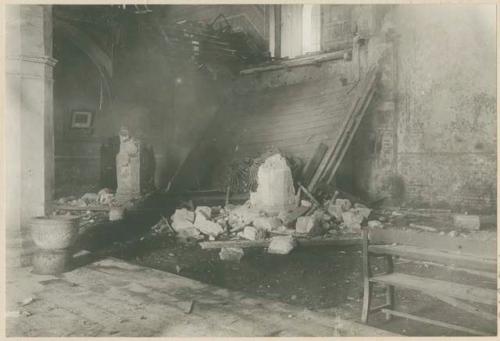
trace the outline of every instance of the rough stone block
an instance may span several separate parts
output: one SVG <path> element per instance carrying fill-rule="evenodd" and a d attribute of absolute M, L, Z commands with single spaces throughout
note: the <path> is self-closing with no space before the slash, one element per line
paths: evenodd
<path fill-rule="evenodd" d="M 243 231 L 241 235 L 244 238 L 250 240 L 261 240 L 265 239 L 266 235 L 266 231 L 252 226 L 246 226 Z"/>
<path fill-rule="evenodd" d="M 322 231 L 320 218 L 319 220 L 317 216 L 314 215 L 312 216 L 299 217 L 297 220 L 296 227 L 296 232 L 299 233 L 313 235 L 320 235 Z"/>
<path fill-rule="evenodd" d="M 380 221 L 376 220 L 370 220 L 372 221 L 368 221 L 368 227 L 371 228 L 384 228 L 384 226 Z"/>
<path fill-rule="evenodd" d="M 275 254 L 287 254 L 291 252 L 296 246 L 296 242 L 294 238 L 291 236 L 278 236 L 272 238 L 270 244 L 268 248 L 268 253 Z"/>
<path fill-rule="evenodd" d="M 292 209 L 294 210 L 283 211 L 279 213 L 278 218 L 282 221 L 283 225 L 288 226 L 292 225 L 297 219 L 299 217 L 304 215 L 311 208 L 309 207 L 303 206 L 299 206 L 299 207 Z"/>
<path fill-rule="evenodd" d="M 94 193 L 85 193 L 81 198 L 81 200 L 85 201 L 87 203 L 93 203 L 97 202 L 98 198 L 98 194 Z"/>
<path fill-rule="evenodd" d="M 476 215 L 454 215 L 453 218 L 455 227 L 460 229 L 475 230 L 480 230 L 480 217 Z"/>
<path fill-rule="evenodd" d="M 359 207 L 354 209 L 355 210 L 361 214 L 365 219 L 369 219 L 368 218 L 371 213 L 371 209 L 364 207 Z"/>
<path fill-rule="evenodd" d="M 309 201 L 305 200 L 301 200 L 300 205 L 301 206 L 308 207 L 309 209 L 312 205 L 313 204 Z"/>
<path fill-rule="evenodd" d="M 234 208 L 229 211 L 229 217 L 228 222 L 230 226 L 234 229 L 243 228 L 244 226 L 251 225 L 255 219 L 260 217 L 259 209 L 252 208 L 247 204 L 244 205 L 238 206 Z"/>
<path fill-rule="evenodd" d="M 203 234 L 211 236 L 216 237 L 224 232 L 223 228 L 218 224 L 207 219 L 206 218 L 203 214 L 197 214 L 195 219 L 194 226 L 197 229 Z"/>
<path fill-rule="evenodd" d="M 353 230 L 353 231 L 361 229 L 361 224 L 364 220 L 364 216 L 358 211 L 354 209 L 353 209 L 346 212 L 343 212 L 342 216 L 344 224 L 349 230 Z"/>
<path fill-rule="evenodd" d="M 220 260 L 227 261 L 239 262 L 244 255 L 244 252 L 242 248 L 233 248 L 227 247 L 229 248 L 222 248 L 219 253 Z"/>
<path fill-rule="evenodd" d="M 341 208 L 344 213 L 352 208 L 352 206 L 351 202 L 347 199 L 336 199 L 335 204 L 335 205 L 340 207 Z"/>
<path fill-rule="evenodd" d="M 193 223 L 195 219 L 195 213 L 186 209 L 187 208 L 183 208 L 181 209 L 177 209 L 171 217 L 171 219 L 173 222 L 178 221 L 187 221 Z"/>
<path fill-rule="evenodd" d="M 332 216 L 339 222 L 342 222 L 342 215 L 343 211 L 341 206 L 335 204 L 330 201 L 327 208 L 327 212 Z"/>
<path fill-rule="evenodd" d="M 210 219 L 212 215 L 212 210 L 210 207 L 206 206 L 198 206 L 197 208 L 196 206 L 195 213 L 196 215 L 201 214 L 203 214 L 206 219 Z"/>
<path fill-rule="evenodd" d="M 271 231 L 277 228 L 282 225 L 282 221 L 279 218 L 275 217 L 259 217 L 253 221 L 253 225 L 257 228 L 262 229 L 266 231 Z"/>
<path fill-rule="evenodd" d="M 200 235 L 200 232 L 191 224 L 193 223 L 186 222 L 186 224 L 190 224 L 190 226 L 187 225 L 183 226 L 183 228 L 176 230 L 177 234 L 176 237 L 179 239 L 183 240 L 191 238 L 196 239 L 204 238 Z M 176 229 L 174 226 L 174 230 Z"/>

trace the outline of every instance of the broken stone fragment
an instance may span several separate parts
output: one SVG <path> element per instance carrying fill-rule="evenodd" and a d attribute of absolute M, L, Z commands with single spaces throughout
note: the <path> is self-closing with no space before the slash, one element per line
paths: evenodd
<path fill-rule="evenodd" d="M 480 217 L 476 215 L 467 215 L 459 214 L 453 216 L 454 226 L 459 229 L 476 230 L 480 230 Z"/>
<path fill-rule="evenodd" d="M 288 254 L 296 247 L 296 243 L 295 239 L 291 236 L 278 236 L 272 238 L 268 248 L 268 253 L 273 254 L 281 254 L 283 255 Z"/>
<path fill-rule="evenodd" d="M 194 239 L 198 239 L 203 238 L 200 234 L 200 232 L 191 224 L 193 223 L 185 222 L 191 225 L 189 226 L 185 226 L 184 228 L 176 230 L 176 237 L 181 240 Z M 174 225 L 173 228 L 175 229 Z"/>
<path fill-rule="evenodd" d="M 197 229 L 203 234 L 211 236 L 216 237 L 224 232 L 224 229 L 218 224 L 207 219 L 204 214 L 197 214 L 195 219 L 194 226 Z"/>
<path fill-rule="evenodd" d="M 87 203 L 93 202 L 97 202 L 98 198 L 98 194 L 94 193 L 85 193 L 81 198 L 81 200 L 85 201 Z"/>
<path fill-rule="evenodd" d="M 384 226 L 380 221 L 376 220 L 372 220 L 368 221 L 368 227 L 371 228 L 383 228 Z"/>
<path fill-rule="evenodd" d="M 364 207 L 358 207 L 353 210 L 355 210 L 359 212 L 365 219 L 369 219 L 368 218 L 371 212 L 371 209 Z"/>
<path fill-rule="evenodd" d="M 231 226 L 233 230 L 239 230 L 243 229 L 246 225 L 251 225 L 256 218 L 260 217 L 259 209 L 251 208 L 249 204 L 239 206 L 235 207 L 230 210 L 228 220 L 229 225 Z"/>
<path fill-rule="evenodd" d="M 350 201 L 347 199 L 336 199 L 335 201 L 335 205 L 340 207 L 341 208 L 343 212 L 345 212 L 351 209 L 352 205 Z"/>
<path fill-rule="evenodd" d="M 293 224 L 297 219 L 298 217 L 302 216 L 308 212 L 310 208 L 310 207 L 303 206 L 299 206 L 291 210 L 285 211 L 281 211 L 278 216 L 278 220 L 279 218 L 285 226 L 293 226 Z"/>
<path fill-rule="evenodd" d="M 177 232 L 184 229 L 194 228 L 194 224 L 192 222 L 185 220 L 177 219 L 172 221 L 172 228 Z"/>
<path fill-rule="evenodd" d="M 266 238 L 266 231 L 252 226 L 246 226 L 243 231 L 244 232 L 240 235 L 244 238 L 250 240 L 262 240 Z"/>
<path fill-rule="evenodd" d="M 256 219 L 255 219 L 253 223 L 253 225 L 257 228 L 262 229 L 266 231 L 271 231 L 277 228 L 282 225 L 282 221 L 279 218 L 275 217 L 260 217 Z"/>
<path fill-rule="evenodd" d="M 183 208 L 181 209 L 177 209 L 171 217 L 172 222 L 181 221 L 187 221 L 193 223 L 195 219 L 195 213 L 186 209 L 187 208 Z"/>
<path fill-rule="evenodd" d="M 316 213 L 311 216 L 306 216 L 297 218 L 296 228 L 296 232 L 299 233 L 311 235 L 318 235 L 322 234 L 322 231 L 320 215 L 315 212 Z"/>
<path fill-rule="evenodd" d="M 300 205 L 301 206 L 307 207 L 311 207 L 312 205 L 313 204 L 309 201 L 305 200 L 301 200 Z"/>
<path fill-rule="evenodd" d="M 353 209 L 346 212 L 343 212 L 342 216 L 344 224 L 345 224 L 346 228 L 352 231 L 357 231 L 361 229 L 361 224 L 364 220 L 364 216 L 357 210 Z"/>
<path fill-rule="evenodd" d="M 342 215 L 343 211 L 341 206 L 335 204 L 330 201 L 328 206 L 327 208 L 327 212 L 332 216 L 339 222 L 342 222 Z"/>
<path fill-rule="evenodd" d="M 274 232 L 285 234 L 292 235 L 295 233 L 295 229 L 286 228 L 288 227 L 282 225 L 274 230 Z"/>
<path fill-rule="evenodd" d="M 244 255 L 244 252 L 242 248 L 236 248 L 229 247 L 225 248 L 222 248 L 219 253 L 219 256 L 221 260 L 226 261 L 230 261 L 239 262 Z"/>
<path fill-rule="evenodd" d="M 210 207 L 206 206 L 198 206 L 197 208 L 196 206 L 195 213 L 196 215 L 201 214 L 203 214 L 206 219 L 210 219 L 212 216 L 212 210 Z"/>

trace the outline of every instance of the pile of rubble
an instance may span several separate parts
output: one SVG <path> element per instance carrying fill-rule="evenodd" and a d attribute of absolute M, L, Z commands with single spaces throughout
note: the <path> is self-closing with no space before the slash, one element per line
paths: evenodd
<path fill-rule="evenodd" d="M 236 206 L 231 204 L 221 207 L 198 206 L 194 209 L 182 208 L 177 209 L 170 219 L 159 223 L 153 228 L 159 231 L 173 230 L 179 240 L 243 240 L 254 241 L 269 240 L 268 253 L 287 254 L 296 246 L 296 237 L 305 237 L 330 236 L 346 233 L 360 233 L 362 224 L 366 223 L 371 212 L 370 208 L 358 203 L 353 204 L 347 199 L 341 199 L 333 198 L 320 203 L 310 195 L 304 187 L 299 185 L 299 189 L 295 191 L 291 171 L 284 157 L 278 153 L 267 158 L 259 168 L 257 176 L 258 184 L 256 192 L 250 192 L 250 199 L 245 204 Z M 220 255 L 221 259 L 240 259 L 244 251 L 237 248 L 222 248 Z"/>
<path fill-rule="evenodd" d="M 74 207 L 83 207 L 103 205 L 110 205 L 114 204 L 114 196 L 113 191 L 108 188 L 103 188 L 97 193 L 85 193 L 82 197 L 78 198 L 74 196 L 63 197 L 57 200 L 56 203 L 58 205 L 66 205 Z"/>

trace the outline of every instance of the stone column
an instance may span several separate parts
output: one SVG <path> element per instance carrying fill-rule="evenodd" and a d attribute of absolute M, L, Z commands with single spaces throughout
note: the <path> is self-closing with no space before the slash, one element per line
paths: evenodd
<path fill-rule="evenodd" d="M 32 5 L 6 5 L 6 101 L 4 126 L 5 146 L 5 198 L 6 212 L 7 266 L 27 265 L 30 251 L 30 239 L 27 234 L 29 218 L 44 215 L 50 212 L 50 204 L 53 198 L 54 180 L 53 94 L 53 68 L 56 62 L 52 57 L 52 6 Z"/>

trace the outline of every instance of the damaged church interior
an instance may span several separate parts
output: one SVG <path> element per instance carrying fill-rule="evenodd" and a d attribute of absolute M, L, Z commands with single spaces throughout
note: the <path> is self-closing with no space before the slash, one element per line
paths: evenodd
<path fill-rule="evenodd" d="M 6 335 L 20 337 L 87 337 L 230 336 L 263 337 L 318 336 L 493 336 L 497 334 L 497 234 L 496 5 L 428 4 L 346 4 L 104 5 L 5 5 L 5 37 L 4 178 L 6 286 Z"/>

